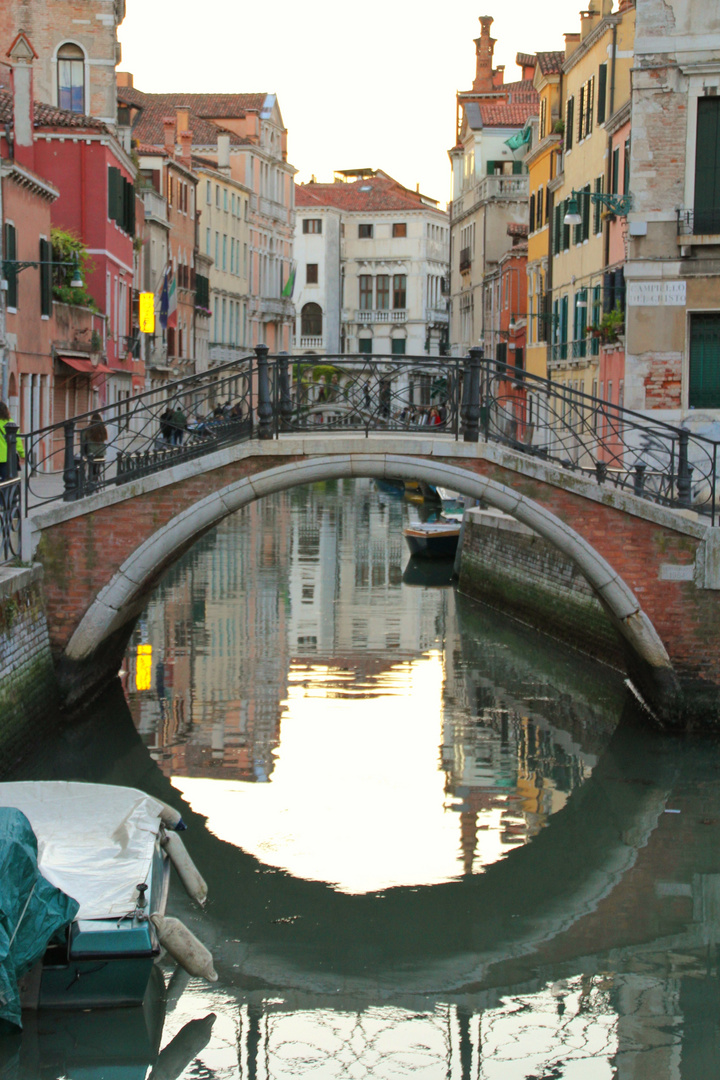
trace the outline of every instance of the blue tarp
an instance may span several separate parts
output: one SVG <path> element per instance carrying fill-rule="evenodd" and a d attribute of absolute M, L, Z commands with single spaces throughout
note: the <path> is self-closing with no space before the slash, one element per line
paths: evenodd
<path fill-rule="evenodd" d="M 21 1011 L 17 982 L 43 955 L 52 937 L 72 922 L 79 908 L 78 903 L 46 880 L 37 869 L 37 840 L 26 816 L 16 808 L 0 807 L 0 1019 L 21 1028 Z"/>

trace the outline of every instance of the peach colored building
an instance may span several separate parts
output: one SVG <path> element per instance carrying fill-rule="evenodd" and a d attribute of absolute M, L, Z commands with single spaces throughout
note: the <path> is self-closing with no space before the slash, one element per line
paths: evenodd
<path fill-rule="evenodd" d="M 218 162 L 218 135 L 227 135 L 230 176 L 249 190 L 248 317 L 247 342 L 251 346 L 264 341 L 272 352 L 290 349 L 294 314 L 292 299 L 282 295 L 292 270 L 292 250 L 294 219 L 293 179 L 296 170 L 287 162 L 287 135 L 275 94 L 147 94 L 135 89 L 130 73 L 118 73 L 118 119 L 127 139 L 143 144 L 163 146 L 163 118 L 181 108 L 186 110 L 193 154 Z"/>

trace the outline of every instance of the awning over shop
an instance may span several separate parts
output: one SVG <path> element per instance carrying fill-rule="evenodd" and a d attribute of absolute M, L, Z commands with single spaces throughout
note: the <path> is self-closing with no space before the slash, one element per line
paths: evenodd
<path fill-rule="evenodd" d="M 91 376 L 98 374 L 108 374 L 112 373 L 112 369 L 105 364 L 101 363 L 95 364 L 89 359 L 58 355 L 57 358 L 60 362 L 68 366 L 79 373 L 87 374 Z"/>

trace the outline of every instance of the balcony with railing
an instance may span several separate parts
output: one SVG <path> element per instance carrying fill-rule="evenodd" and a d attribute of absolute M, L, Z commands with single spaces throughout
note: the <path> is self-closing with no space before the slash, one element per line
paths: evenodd
<path fill-rule="evenodd" d="M 322 336 L 302 335 L 299 340 L 299 347 L 305 349 L 322 350 L 324 345 L 324 340 Z"/>
<path fill-rule="evenodd" d="M 355 321 L 358 323 L 368 324 L 377 323 L 401 323 L 407 321 L 407 309 L 396 309 L 358 310 L 355 313 Z"/>
<path fill-rule="evenodd" d="M 447 310 L 445 307 L 439 308 L 432 307 L 427 309 L 426 316 L 426 322 L 446 325 L 449 321 L 449 315 Z"/>
<path fill-rule="evenodd" d="M 708 209 L 677 209 L 677 223 L 678 243 L 708 244 L 709 245 L 720 244 L 720 208 L 712 208 Z"/>
<path fill-rule="evenodd" d="M 472 261 L 471 251 L 470 247 L 461 248 L 459 259 L 459 268 L 461 273 L 467 272 L 471 269 Z"/>
<path fill-rule="evenodd" d="M 460 216 L 470 211 L 480 204 L 493 200 L 507 200 L 511 201 L 526 199 L 529 195 L 529 178 L 527 174 L 505 175 L 486 175 L 476 185 L 464 192 L 450 204 L 450 212 L 451 220 L 455 220 Z"/>
<path fill-rule="evenodd" d="M 275 201 L 264 196 L 260 196 L 258 204 L 260 215 L 280 221 L 287 221 L 288 215 L 288 208 L 282 204 Z"/>

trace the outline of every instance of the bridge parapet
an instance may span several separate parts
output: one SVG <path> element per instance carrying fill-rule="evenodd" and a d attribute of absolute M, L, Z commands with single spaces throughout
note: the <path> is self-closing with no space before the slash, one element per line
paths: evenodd
<path fill-rule="evenodd" d="M 199 536 L 249 501 L 298 484 L 343 477 L 412 478 L 447 486 L 510 513 L 565 552 L 586 576 L 618 630 L 631 675 L 660 713 L 676 723 L 682 714 L 677 690 L 688 690 L 702 705 L 707 723 L 720 723 L 718 689 L 720 682 L 717 606 L 719 588 L 717 532 L 692 511 L 679 512 L 644 500 L 625 490 L 608 490 L 587 476 L 497 445 L 467 443 L 446 435 L 420 434 L 322 435 L 280 434 L 277 439 L 230 445 L 215 453 L 69 503 L 61 503 L 33 515 L 26 527 L 26 558 L 34 544 L 45 569 L 53 649 L 65 666 L 70 697 L 85 692 L 98 677 L 97 650 L 108 645 L 107 672 L 115 670 L 124 642 L 159 577 Z"/>
<path fill-rule="evenodd" d="M 531 459 L 550 462 L 571 474 L 593 478 L 602 489 L 626 491 L 660 505 L 699 511 L 713 526 L 717 523 L 720 443 L 717 421 L 697 414 L 689 425 L 678 427 L 529 374 L 519 368 L 487 360 L 480 349 L 471 349 L 468 358 L 346 355 L 303 357 L 269 356 L 266 346 L 257 346 L 254 356 L 244 356 L 197 375 L 26 435 L 26 458 L 33 466 L 26 476 L 25 507 L 56 498 L 73 501 L 210 454 L 256 437 L 271 440 L 289 432 L 320 432 L 327 437 L 350 433 L 445 433 L 473 444 L 480 439 L 508 447 Z M 63 489 L 47 494 L 46 474 L 63 471 Z"/>

